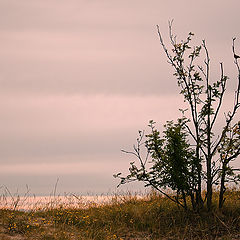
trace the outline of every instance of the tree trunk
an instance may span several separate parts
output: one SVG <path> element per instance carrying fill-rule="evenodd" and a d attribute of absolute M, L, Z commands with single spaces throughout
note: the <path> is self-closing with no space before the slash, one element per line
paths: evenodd
<path fill-rule="evenodd" d="M 197 171 L 198 177 L 196 193 L 196 204 L 198 209 L 201 209 L 203 206 L 203 202 L 201 194 L 202 193 L 201 186 L 202 183 L 201 180 L 202 167 L 200 161 L 201 161 L 200 158 L 199 150 L 200 150 L 198 145 L 199 143 L 199 138 L 198 140 L 196 150 L 196 154 L 197 164 L 196 162 L 197 167 Z"/>
<path fill-rule="evenodd" d="M 226 190 L 225 185 L 226 169 L 226 165 L 224 162 L 223 165 L 222 170 L 221 183 L 219 197 L 219 208 L 220 210 L 223 206 L 225 200 L 224 195 L 224 194 Z"/>
<path fill-rule="evenodd" d="M 193 211 L 197 210 L 196 209 L 196 204 L 194 196 L 194 193 L 191 192 L 190 194 L 192 207 Z"/>
<path fill-rule="evenodd" d="M 212 182 L 211 167 L 211 160 L 209 157 L 207 160 L 207 207 L 208 211 L 210 211 L 212 206 Z"/>
<path fill-rule="evenodd" d="M 182 195 L 184 204 L 184 209 L 187 210 L 187 206 L 186 195 L 183 189 L 180 191 L 182 191 Z"/>
<path fill-rule="evenodd" d="M 212 162 L 211 145 L 211 127 L 210 129 L 211 123 L 211 118 L 210 120 L 211 112 L 211 91 L 209 88 L 208 81 L 207 79 L 208 97 L 208 106 L 207 125 L 207 159 L 206 165 L 207 163 L 207 207 L 208 211 L 210 211 L 212 207 Z"/>

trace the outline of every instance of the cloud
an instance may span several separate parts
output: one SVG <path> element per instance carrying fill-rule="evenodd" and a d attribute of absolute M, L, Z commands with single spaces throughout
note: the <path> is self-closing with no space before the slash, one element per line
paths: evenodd
<path fill-rule="evenodd" d="M 120 153 L 120 149 L 128 144 L 131 146 L 136 136 L 137 131 L 146 127 L 150 119 L 158 120 L 162 123 L 167 120 L 176 118 L 179 114 L 176 102 L 180 100 L 182 96 L 161 96 L 137 97 L 109 95 L 81 96 L 61 96 L 40 97 L 25 97 L 7 96 L 1 98 L 0 108 L 2 109 L 2 117 L 0 121 L 1 136 L 0 137 L 0 161 L 4 162 L 8 161 L 12 162 L 25 161 L 39 161 L 39 156 L 45 157 L 45 161 L 53 161 L 54 157 L 64 155 L 67 162 L 68 156 L 73 154 L 78 155 L 82 159 L 84 156 L 113 154 Z M 132 135 L 129 139 L 129 134 Z"/>
<path fill-rule="evenodd" d="M 1 72 L 0 79 L 1 87 L 0 91 L 4 92 L 28 94 L 54 94 L 58 93 L 69 94 L 96 94 L 100 93 L 109 94 L 123 94 L 146 95 L 170 92 L 174 83 L 168 82 L 163 80 L 168 78 L 161 65 L 161 55 L 159 51 L 159 44 L 157 38 L 154 34 L 148 38 L 144 33 L 138 36 L 133 33 L 125 32 L 127 33 L 105 32 L 104 35 L 96 33 L 59 33 L 27 32 L 23 33 L 17 32 L 2 32 L 3 40 L 3 50 L 0 59 L 0 68 Z M 168 68 L 165 58 L 165 67 Z M 121 36 L 126 34 L 128 38 Z M 151 63 L 149 65 L 149 59 L 151 59 Z"/>
<path fill-rule="evenodd" d="M 161 50 L 155 26 L 156 24 L 160 25 L 165 37 L 167 36 L 167 20 L 175 18 L 175 28 L 180 40 L 190 31 L 196 32 L 200 45 L 202 37 L 206 39 L 209 47 L 210 54 L 217 63 L 224 61 L 232 65 L 231 44 L 231 36 L 239 34 L 235 12 L 239 3 L 232 1 L 225 3 L 214 1 L 199 4 L 187 1 L 176 2 L 173 9 L 172 4 L 155 1 L 151 4 L 147 4 L 143 1 L 100 1 L 64 1 L 60 2 L 55 0 L 44 2 L 35 0 L 30 2 L 23 0 L 20 4 L 17 0 L 0 1 L 2 22 L 0 21 L 1 40 L 0 75 L 1 92 L 28 94 L 100 94 L 120 94 L 131 95 L 172 94 L 175 90 L 175 81 L 171 81 L 172 71 L 166 62 L 166 58 Z M 227 11 L 231 17 L 226 18 L 220 17 Z M 202 19 L 202 12 L 206 12 L 205 17 Z M 234 68 L 230 67 L 228 71 L 232 72 Z M 215 25 L 223 27 L 217 29 Z M 183 14 L 186 10 L 187 14 Z"/>
<path fill-rule="evenodd" d="M 23 164 L 25 163 L 17 164 L 2 164 L 0 171 L 1 175 L 21 175 L 34 176 L 38 175 L 39 176 L 43 176 L 57 174 L 58 176 L 69 175 L 71 174 L 76 175 L 76 174 L 83 175 L 88 175 L 88 174 L 92 175 L 99 174 L 101 175 L 113 173 L 116 171 L 116 165 L 109 164 L 109 161 L 104 160 L 98 161 L 88 161 L 80 160 L 82 161 L 75 162 L 67 161 L 69 162 L 49 163 L 37 163 L 33 164 L 31 163 Z M 102 166 L 106 166 L 103 169 Z"/>

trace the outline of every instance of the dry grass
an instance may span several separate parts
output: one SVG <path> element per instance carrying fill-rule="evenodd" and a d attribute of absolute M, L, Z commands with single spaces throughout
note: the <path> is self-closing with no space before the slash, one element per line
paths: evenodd
<path fill-rule="evenodd" d="M 117 197 L 113 198 L 110 203 L 100 206 L 96 206 L 92 205 L 87 208 L 70 208 L 60 205 L 56 207 L 43 210 L 33 210 L 29 212 L 25 212 L 9 210 L 0 210 L 0 239 L 5 240 L 15 239 L 16 240 L 34 239 L 45 240 L 65 240 L 69 239 L 76 240 L 85 239 L 108 240 L 147 239 L 151 240 L 158 239 L 226 239 L 240 239 L 240 191 L 233 190 L 226 193 L 227 199 L 224 207 L 221 212 L 215 209 L 210 213 L 203 211 L 199 214 L 190 211 L 186 212 L 179 208 L 167 199 L 155 194 L 149 195 L 142 199 L 139 199 L 133 196 Z M 216 194 L 214 194 L 214 203 L 217 204 Z"/>

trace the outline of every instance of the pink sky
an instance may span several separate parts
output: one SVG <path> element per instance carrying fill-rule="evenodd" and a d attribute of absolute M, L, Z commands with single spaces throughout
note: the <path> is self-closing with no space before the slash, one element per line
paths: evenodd
<path fill-rule="evenodd" d="M 236 79 L 231 50 L 231 37 L 236 36 L 239 40 L 236 47 L 240 49 L 239 14 L 240 2 L 236 0 L 222 1 L 174 1 L 116 0 L 50 0 L 46 1 L 38 0 L 0 0 L 0 107 L 1 111 L 0 124 L 0 184 L 8 187 L 14 191 L 18 188 L 22 190 L 27 183 L 35 194 L 48 194 L 59 177 L 59 191 L 84 193 L 89 192 L 102 193 L 116 189 L 117 181 L 111 176 L 118 171 L 126 172 L 129 166 L 129 157 L 121 153 L 121 148 L 130 149 L 136 138 L 139 129 L 146 129 L 149 120 L 153 119 L 161 125 L 167 120 L 176 119 L 179 115 L 178 109 L 184 107 L 172 72 L 160 47 L 155 24 L 159 24 L 166 39 L 168 20 L 175 19 L 174 27 L 180 38 L 185 36 L 190 30 L 196 34 L 196 43 L 206 39 L 212 61 L 212 77 L 218 77 L 219 62 L 224 62 L 226 72 L 232 79 L 226 105 L 231 104 L 233 84 Z"/>

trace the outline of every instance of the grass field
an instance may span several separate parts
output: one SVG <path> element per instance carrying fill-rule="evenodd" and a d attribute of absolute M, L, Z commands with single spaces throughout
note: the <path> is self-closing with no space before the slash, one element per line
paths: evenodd
<path fill-rule="evenodd" d="M 203 211 L 199 214 L 190 211 L 186 212 L 167 199 L 156 194 L 152 193 L 140 199 L 135 196 L 130 195 L 113 197 L 109 203 L 100 205 L 90 204 L 87 208 L 75 207 L 68 208 L 67 205 L 60 204 L 50 205 L 44 209 L 39 209 L 35 208 L 30 211 L 23 211 L 4 209 L 0 209 L 0 240 L 20 240 L 31 239 L 48 240 L 87 239 L 105 240 L 150 239 L 230 239 L 240 239 L 240 191 L 236 190 L 226 192 L 227 199 L 224 207 L 221 212 L 215 209 L 210 213 Z M 213 201 L 217 206 L 217 198 Z M 215 192 L 214 197 L 218 196 Z"/>

